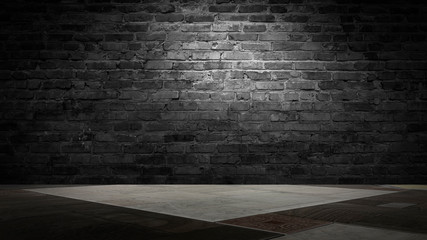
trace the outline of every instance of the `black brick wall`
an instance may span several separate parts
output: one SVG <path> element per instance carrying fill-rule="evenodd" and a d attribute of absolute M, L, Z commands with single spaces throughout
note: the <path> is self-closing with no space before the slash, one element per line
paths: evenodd
<path fill-rule="evenodd" d="M 126 0 L 48 0 L 8 0 L 0 2 L 0 183 L 425 183 L 427 179 L 426 157 L 427 153 L 427 6 L 422 1 L 280 0 L 212 0 L 196 1 L 184 0 L 156 1 Z"/>

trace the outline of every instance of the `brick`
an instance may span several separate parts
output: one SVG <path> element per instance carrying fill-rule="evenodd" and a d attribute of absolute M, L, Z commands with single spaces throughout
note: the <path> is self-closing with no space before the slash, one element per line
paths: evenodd
<path fill-rule="evenodd" d="M 184 42 L 183 44 L 182 42 L 182 48 L 185 50 L 207 50 L 211 48 L 211 45 L 209 43 L 205 42 L 192 42 L 186 43 L 188 42 Z M 175 49 L 178 50 L 180 49 Z"/>
<path fill-rule="evenodd" d="M 364 78 L 363 74 L 355 72 L 336 72 L 335 74 L 334 72 L 333 79 L 336 80 L 353 80 L 360 81 L 364 79 Z"/>
<path fill-rule="evenodd" d="M 292 89 L 309 90 L 314 90 L 316 86 L 314 82 L 309 82 L 305 81 L 303 82 L 299 81 L 301 82 L 286 82 L 286 88 L 284 89 Z"/>
<path fill-rule="evenodd" d="M 191 134 L 173 134 L 171 135 L 165 135 L 164 137 L 164 141 L 167 142 L 191 142 L 195 140 L 195 135 Z"/>
<path fill-rule="evenodd" d="M 123 149 L 125 153 L 151 153 L 154 151 L 154 147 L 152 144 L 134 143 L 136 144 L 126 145 L 123 148 Z"/>
<path fill-rule="evenodd" d="M 286 16 L 282 19 L 286 22 L 302 23 L 306 23 L 309 20 L 309 16 L 305 15 L 289 15 L 287 16 Z"/>
<path fill-rule="evenodd" d="M 182 101 L 179 101 L 175 102 L 171 102 L 167 104 L 167 109 L 171 111 L 196 111 L 198 106 L 196 102 L 188 102 Z M 198 99 L 200 98 L 194 97 L 194 99 Z"/>
<path fill-rule="evenodd" d="M 211 49 L 216 50 L 233 50 L 235 46 L 234 44 L 230 43 L 226 42 L 228 43 L 219 43 L 215 42 L 213 43 L 212 44 Z"/>
<path fill-rule="evenodd" d="M 331 73 L 327 72 L 303 72 L 302 75 L 303 79 L 312 80 L 330 80 L 331 78 Z"/>
<path fill-rule="evenodd" d="M 149 25 L 146 23 L 128 23 L 124 25 L 124 29 L 127 31 L 132 32 L 147 32 L 148 30 Z"/>
<path fill-rule="evenodd" d="M 132 34 L 127 34 L 123 33 L 123 34 L 116 33 L 114 34 L 105 34 L 105 41 L 133 41 L 134 39 L 134 35 Z"/>
<path fill-rule="evenodd" d="M 247 102 L 234 102 L 230 104 L 230 110 L 235 111 L 246 111 L 250 109 L 250 104 Z"/>
<path fill-rule="evenodd" d="M 303 113 L 299 113 L 299 119 L 303 121 L 329 121 L 331 118 L 329 113 L 309 113 L 301 112 Z"/>
<path fill-rule="evenodd" d="M 89 62 L 86 64 L 88 69 L 106 70 L 107 69 L 115 69 L 116 67 L 116 63 L 114 62 L 109 62 L 105 61 L 107 62 Z"/>
<path fill-rule="evenodd" d="M 261 51 L 265 51 L 270 50 L 270 44 L 268 43 L 242 43 L 241 48 L 244 50 Z"/>
<path fill-rule="evenodd" d="M 249 17 L 249 21 L 254 22 L 275 22 L 275 18 L 274 15 L 252 15 L 250 16 Z"/>
<path fill-rule="evenodd" d="M 164 33 L 137 33 L 136 35 L 136 39 L 140 41 L 154 41 L 159 40 L 164 41 L 166 38 L 166 34 Z"/>
<path fill-rule="evenodd" d="M 314 42 L 327 42 L 331 41 L 331 35 L 312 35 L 311 39 L 313 43 Z"/>
<path fill-rule="evenodd" d="M 122 69 L 141 69 L 143 68 L 143 64 L 142 62 L 134 61 L 120 61 L 118 65 L 119 68 Z"/>
<path fill-rule="evenodd" d="M 223 33 L 224 34 L 218 33 L 198 33 L 196 39 L 196 40 L 201 41 L 212 41 L 225 40 L 227 38 L 227 34 Z"/>
<path fill-rule="evenodd" d="M 284 88 L 284 84 L 280 82 L 257 82 L 255 83 L 256 89 L 263 90 L 283 90 Z"/>
<path fill-rule="evenodd" d="M 295 65 L 295 69 L 298 70 L 324 70 L 324 68 L 325 64 L 317 62 L 296 62 Z"/>
<path fill-rule="evenodd" d="M 211 25 L 209 24 L 185 24 L 181 25 L 181 30 L 184 32 L 209 32 L 211 29 Z"/>
<path fill-rule="evenodd" d="M 358 98 L 356 92 L 346 91 L 342 91 L 344 92 L 334 93 L 331 94 L 332 100 L 337 101 L 349 101 L 354 100 Z"/>
<path fill-rule="evenodd" d="M 190 14 L 185 16 L 185 20 L 190 23 L 197 22 L 214 22 L 214 15 L 202 15 Z"/>
<path fill-rule="evenodd" d="M 198 110 L 201 111 L 225 111 L 228 109 L 228 105 L 227 103 L 213 102 L 199 102 L 198 105 Z"/>
<path fill-rule="evenodd" d="M 179 95 L 179 92 L 177 91 L 161 91 L 154 93 L 151 97 L 154 99 L 178 99 Z"/>
<path fill-rule="evenodd" d="M 121 151 L 121 147 L 119 144 L 115 143 L 95 143 L 93 146 L 93 152 L 96 153 L 120 153 Z"/>
<path fill-rule="evenodd" d="M 338 122 L 346 122 L 350 121 L 351 122 L 358 121 L 362 121 L 363 118 L 362 117 L 360 114 L 352 113 L 334 113 L 332 116 L 332 120 Z"/>
<path fill-rule="evenodd" d="M 293 72 L 287 71 L 276 71 L 271 73 L 273 81 L 274 80 L 285 80 L 290 79 L 294 77 L 293 74 Z"/>
<path fill-rule="evenodd" d="M 265 5 L 240 5 L 238 11 L 240 13 L 250 13 L 259 12 L 263 12 L 267 10 L 267 6 Z"/>
<path fill-rule="evenodd" d="M 253 58 L 253 57 L 252 53 L 240 52 L 236 52 L 232 51 L 234 52 L 224 52 L 224 53 L 221 58 L 221 59 L 228 60 L 252 60 Z"/>
<path fill-rule="evenodd" d="M 234 33 L 230 33 L 228 36 L 230 40 L 243 41 L 254 41 L 258 39 L 258 35 L 256 34 L 248 34 Z"/>
<path fill-rule="evenodd" d="M 234 14 L 219 14 L 218 18 L 219 18 L 220 21 L 248 21 L 249 16 L 248 15 L 238 14 L 240 15 Z"/>
<path fill-rule="evenodd" d="M 251 62 L 243 61 L 241 62 L 236 62 L 234 63 L 232 68 L 237 69 L 247 69 L 258 70 L 263 69 L 263 67 L 262 62 Z"/>
<path fill-rule="evenodd" d="M 290 37 L 289 34 L 285 33 L 266 33 L 268 34 L 263 34 L 259 36 L 259 40 L 262 41 L 285 41 L 289 40 Z"/>
<path fill-rule="evenodd" d="M 302 50 L 304 45 L 304 43 L 296 42 L 274 42 L 272 45 L 273 52 L 274 51 L 287 51 Z"/>
<path fill-rule="evenodd" d="M 130 22 L 147 22 L 152 21 L 153 17 L 153 15 L 144 13 L 132 13 L 124 16 L 125 21 Z"/>
<path fill-rule="evenodd" d="M 236 5 L 213 5 L 209 7 L 209 12 L 235 12 L 236 8 Z"/>
<path fill-rule="evenodd" d="M 175 11 L 175 9 L 174 5 L 170 4 L 156 4 L 152 5 L 148 5 L 144 7 L 144 10 L 151 13 L 170 13 Z"/>
<path fill-rule="evenodd" d="M 172 69 L 172 62 L 162 61 L 148 61 L 145 65 L 145 69 L 163 70 L 166 69 Z"/>
<path fill-rule="evenodd" d="M 265 32 L 267 30 L 265 25 L 244 25 L 243 27 L 243 31 L 246 32 Z"/>
<path fill-rule="evenodd" d="M 221 55 L 219 52 L 204 51 L 202 52 L 193 52 L 192 57 L 192 59 L 197 60 L 216 60 L 220 59 Z"/>
<path fill-rule="evenodd" d="M 184 20 L 184 15 L 182 14 L 160 14 L 162 15 L 157 15 L 155 16 L 155 20 L 158 22 L 180 22 Z"/>
<path fill-rule="evenodd" d="M 271 111 L 279 111 L 283 109 L 281 103 L 275 102 L 254 102 L 252 103 L 252 107 L 254 110 Z"/>
<path fill-rule="evenodd" d="M 217 148 L 219 153 L 244 153 L 248 152 L 248 148 L 247 145 L 243 144 L 225 144 L 223 145 L 218 145 Z"/>
<path fill-rule="evenodd" d="M 240 25 L 238 24 L 222 23 L 212 24 L 212 31 L 217 32 L 238 32 L 240 29 Z"/>
<path fill-rule="evenodd" d="M 269 0 L 268 3 L 269 4 L 285 4 L 290 3 L 291 0 Z"/>
<path fill-rule="evenodd" d="M 266 52 L 264 53 L 255 53 L 254 56 L 255 60 L 267 60 L 265 61 L 272 60 L 283 60 L 284 56 L 284 54 L 280 52 Z"/>
<path fill-rule="evenodd" d="M 270 11 L 273 13 L 287 13 L 288 11 L 286 5 L 280 5 L 276 6 L 272 6 L 270 7 Z"/>
<path fill-rule="evenodd" d="M 167 89 L 186 89 L 191 89 L 192 87 L 192 81 L 180 80 L 177 80 L 173 81 L 165 81 L 164 84 L 164 88 Z"/>
<path fill-rule="evenodd" d="M 288 52 L 287 52 L 284 58 L 284 59 L 295 60 L 313 60 L 313 54 L 311 52 L 303 51 L 290 51 Z"/>

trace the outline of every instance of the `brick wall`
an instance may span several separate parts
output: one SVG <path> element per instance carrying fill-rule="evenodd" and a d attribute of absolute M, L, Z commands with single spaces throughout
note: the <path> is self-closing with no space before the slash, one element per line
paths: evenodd
<path fill-rule="evenodd" d="M 0 182 L 5 183 L 418 183 L 427 182 L 427 90 L 427 6 L 420 1 L 284 0 L 149 0 L 48 0 L 7 0 L 0 2 Z"/>

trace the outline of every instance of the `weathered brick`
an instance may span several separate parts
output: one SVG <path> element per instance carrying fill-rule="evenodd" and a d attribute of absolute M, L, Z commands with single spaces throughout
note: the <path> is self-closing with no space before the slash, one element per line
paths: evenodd
<path fill-rule="evenodd" d="M 243 27 L 243 31 L 246 32 L 265 32 L 266 30 L 266 26 L 264 25 L 244 25 Z"/>
<path fill-rule="evenodd" d="M 186 15 L 185 18 L 186 21 L 191 23 L 196 22 L 214 22 L 214 15 L 203 15 L 189 14 L 191 15 Z"/>
<path fill-rule="evenodd" d="M 280 5 L 276 6 L 272 6 L 270 7 L 270 11 L 273 13 L 284 13 L 288 12 L 286 5 Z"/>
<path fill-rule="evenodd" d="M 164 41 L 166 38 L 166 34 L 164 33 L 137 33 L 136 35 L 136 39 L 140 41 L 153 41 L 160 40 Z"/>
<path fill-rule="evenodd" d="M 223 34 L 220 33 L 198 33 L 196 37 L 196 40 L 201 41 L 213 41 L 224 40 L 228 37 L 227 36 L 224 32 Z"/>
<path fill-rule="evenodd" d="M 234 12 L 236 9 L 236 5 L 213 5 L 209 7 L 209 11 L 212 12 Z"/>
<path fill-rule="evenodd" d="M 238 14 L 219 14 L 218 18 L 219 18 L 220 21 L 247 21 L 248 19 L 248 15 Z"/>
<path fill-rule="evenodd" d="M 224 52 L 222 56 L 221 55 L 221 59 L 228 60 L 252 60 L 253 58 L 253 57 L 252 53 L 241 52 L 237 52 L 233 51 L 234 52 Z"/>
<path fill-rule="evenodd" d="M 296 62 L 295 65 L 295 69 L 298 70 L 324 70 L 325 66 L 325 64 L 318 62 Z"/>
<path fill-rule="evenodd" d="M 263 90 L 283 90 L 284 88 L 284 84 L 280 82 L 257 82 L 255 83 L 256 89 Z"/>
<path fill-rule="evenodd" d="M 124 29 L 127 31 L 134 32 L 147 32 L 148 30 L 149 25 L 146 23 L 128 23 L 124 25 Z"/>
<path fill-rule="evenodd" d="M 132 22 L 148 22 L 152 20 L 153 19 L 153 15 L 144 13 L 132 13 L 124 16 L 125 21 Z"/>
<path fill-rule="evenodd" d="M 152 69 L 159 70 L 168 69 L 172 69 L 172 62 L 162 61 L 148 61 L 145 65 L 145 69 Z"/>
<path fill-rule="evenodd" d="M 234 33 L 230 33 L 228 36 L 230 40 L 243 41 L 253 41 L 257 40 L 258 36 L 257 34 L 250 34 Z"/>
<path fill-rule="evenodd" d="M 212 24 L 212 31 L 217 32 L 235 32 L 239 31 L 240 27 L 240 25 L 238 24 L 222 23 Z"/>
<path fill-rule="evenodd" d="M 184 32 L 209 32 L 211 29 L 211 25 L 209 24 L 184 24 L 186 25 L 181 25 L 181 30 Z"/>
<path fill-rule="evenodd" d="M 304 81 L 305 82 L 300 81 L 302 82 L 286 82 L 286 89 L 292 89 L 309 90 L 314 90 L 316 86 L 314 82 L 310 82 Z"/>
<path fill-rule="evenodd" d="M 86 63 L 88 69 L 106 70 L 107 69 L 115 69 L 117 64 L 115 62 L 107 61 L 103 62 L 90 62 Z"/>
<path fill-rule="evenodd" d="M 274 15 L 253 15 L 249 16 L 249 21 L 254 22 L 274 22 L 275 20 L 275 19 Z"/>
<path fill-rule="evenodd" d="M 360 81 L 364 79 L 364 75 L 362 73 L 354 72 L 336 72 L 335 74 L 334 72 L 333 79 L 336 80 L 353 80 Z"/>
<path fill-rule="evenodd" d="M 289 34 L 285 33 L 269 33 L 265 34 L 261 34 L 259 37 L 259 40 L 262 41 L 285 41 L 289 40 L 290 37 Z"/>
<path fill-rule="evenodd" d="M 259 12 L 263 12 L 267 10 L 267 6 L 265 5 L 240 5 L 238 11 L 240 13 L 248 13 Z"/>
<path fill-rule="evenodd" d="M 180 22 L 184 20 L 184 15 L 182 14 L 160 14 L 162 15 L 157 15 L 155 16 L 155 20 L 158 22 Z"/>
<path fill-rule="evenodd" d="M 216 60 L 221 58 L 221 54 L 218 52 L 205 51 L 203 51 L 198 52 L 193 52 L 192 57 L 192 59 L 197 60 Z"/>
<path fill-rule="evenodd" d="M 177 91 L 161 91 L 157 92 L 151 96 L 154 99 L 178 99 L 179 95 L 179 92 Z"/>
<path fill-rule="evenodd" d="M 274 42 L 272 45 L 273 52 L 274 51 L 287 51 L 302 50 L 304 43 L 296 42 Z"/>
<path fill-rule="evenodd" d="M 114 34 L 105 34 L 105 40 L 108 41 L 130 41 L 134 40 L 134 35 L 132 34 L 127 34 L 123 33 L 123 34 L 116 33 Z"/>
<path fill-rule="evenodd" d="M 234 102 L 230 104 L 230 110 L 235 111 L 246 111 L 250 109 L 250 104 L 247 102 Z"/>
<path fill-rule="evenodd" d="M 303 78 L 309 80 L 330 80 L 331 78 L 331 73 L 327 72 L 303 72 L 302 75 Z"/>
<path fill-rule="evenodd" d="M 268 43 L 242 43 L 241 47 L 242 47 L 243 50 L 248 50 L 261 51 L 265 51 L 270 50 L 270 44 Z"/>

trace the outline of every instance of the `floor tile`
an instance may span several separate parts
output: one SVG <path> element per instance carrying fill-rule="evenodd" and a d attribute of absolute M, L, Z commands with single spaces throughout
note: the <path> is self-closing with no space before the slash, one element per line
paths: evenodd
<path fill-rule="evenodd" d="M 221 223 L 233 225 L 237 226 L 241 226 L 250 228 L 263 230 L 281 233 L 289 233 L 301 231 L 316 227 L 326 225 L 331 223 L 329 222 L 309 219 L 282 215 L 272 213 L 270 214 L 265 214 L 257 215 L 241 218 L 232 219 L 220 222 Z"/>
<path fill-rule="evenodd" d="M 394 240 L 423 240 L 427 239 L 427 235 L 382 229 L 358 226 L 339 224 L 333 224 L 309 230 L 288 235 L 274 239 L 275 240 L 329 240 L 334 239 L 357 240 L 377 240 L 381 239 Z"/>
<path fill-rule="evenodd" d="M 405 208 L 410 206 L 414 206 L 416 204 L 410 203 L 403 203 L 391 202 L 393 203 L 389 203 L 378 205 L 380 207 L 398 208 Z"/>
<path fill-rule="evenodd" d="M 427 190 L 427 185 L 392 185 L 390 186 L 396 187 L 402 189 L 418 190 Z"/>
<path fill-rule="evenodd" d="M 131 208 L 206 221 L 218 221 L 297 208 L 312 206 L 358 198 L 386 194 L 394 191 L 389 191 L 366 189 L 357 189 L 309 186 L 303 185 L 105 185 L 101 186 L 90 186 L 29 189 L 31 191 L 65 197 Z"/>
<path fill-rule="evenodd" d="M 135 239 L 168 240 L 172 239 L 199 240 L 201 235 L 204 239 L 211 240 L 244 239 L 254 240 L 269 239 L 282 235 L 274 233 L 237 227 L 202 221 L 137 210 L 90 202 L 20 190 L 0 190 L 0 233 L 1 239 L 14 240 L 40 240 L 60 239 L 71 240 L 100 239 Z"/>
<path fill-rule="evenodd" d="M 326 221 L 359 225 L 413 232 L 420 233 L 427 233 L 427 201 L 427 191 L 420 191 L 410 190 L 383 195 L 345 201 L 309 207 L 277 212 L 276 214 Z M 406 203 L 405 208 L 389 207 L 382 207 L 381 205 L 401 206 L 396 203 Z"/>

